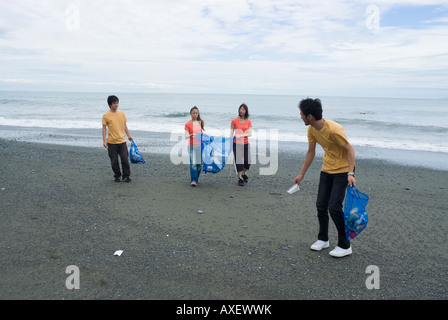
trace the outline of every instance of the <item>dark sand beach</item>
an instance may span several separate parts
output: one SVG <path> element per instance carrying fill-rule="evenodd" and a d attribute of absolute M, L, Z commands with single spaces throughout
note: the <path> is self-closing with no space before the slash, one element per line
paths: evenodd
<path fill-rule="evenodd" d="M 1 256 L 0 299 L 89 300 L 212 300 L 352 300 L 356 299 L 367 300 L 435 300 L 448 298 L 448 251 L 446 246 L 447 218 L 448 172 L 359 159 L 356 168 L 357 187 L 371 197 L 366 210 L 369 215 L 369 225 L 352 243 L 353 255 L 339 259 L 328 256 L 329 248 L 317 253 L 308 248 L 317 238 L 317 223 L 315 203 L 321 160 L 317 158 L 311 166 L 299 192 L 292 195 L 286 193 L 301 168 L 303 157 L 295 158 L 280 155 L 278 172 L 271 176 L 259 175 L 259 165 L 254 164 L 249 172 L 250 182 L 242 188 L 237 185 L 233 167 L 227 166 L 218 174 L 202 174 L 199 187 L 190 188 L 188 165 L 172 165 L 168 155 L 142 153 L 148 164 L 132 164 L 132 183 L 114 183 L 106 149 L 63 146 L 0 140 L 0 252 Z M 80 288 L 71 290 L 66 287 L 66 267 L 76 265 L 80 272 Z M 366 268 L 371 265 L 379 267 L 380 289 L 368 289 Z M 334 225 L 330 223 L 330 251 L 337 241 Z M 113 255 L 116 250 L 124 250 L 121 256 Z"/>

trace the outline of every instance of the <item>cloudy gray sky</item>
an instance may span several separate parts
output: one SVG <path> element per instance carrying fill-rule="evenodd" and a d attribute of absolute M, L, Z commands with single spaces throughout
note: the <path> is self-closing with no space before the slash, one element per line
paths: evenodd
<path fill-rule="evenodd" d="M 83 0 L 51 1 L 1 0 L 0 5 L 0 90 L 26 90 L 211 93 L 281 94 L 351 96 L 419 97 L 448 98 L 448 1 L 390 0 L 367 1 L 329 0 L 300 1 L 296 0 L 170 0 L 130 1 Z"/>

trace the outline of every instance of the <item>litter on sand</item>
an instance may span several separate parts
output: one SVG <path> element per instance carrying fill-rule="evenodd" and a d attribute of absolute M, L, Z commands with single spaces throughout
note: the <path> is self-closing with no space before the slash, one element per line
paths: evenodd
<path fill-rule="evenodd" d="M 290 194 L 292 194 L 300 190 L 300 189 L 299 185 L 295 184 L 287 191 Z"/>
<path fill-rule="evenodd" d="M 115 251 L 114 255 L 118 256 L 122 256 L 121 255 L 123 252 L 123 250 L 119 250 Z"/>

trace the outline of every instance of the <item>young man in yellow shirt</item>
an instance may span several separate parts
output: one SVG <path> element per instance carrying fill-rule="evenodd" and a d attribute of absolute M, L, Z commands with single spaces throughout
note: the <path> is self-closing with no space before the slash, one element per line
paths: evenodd
<path fill-rule="evenodd" d="M 353 186 L 357 185 L 354 177 L 355 163 L 355 151 L 347 139 L 344 128 L 339 124 L 331 120 L 326 120 L 322 118 L 322 107 L 320 99 L 312 99 L 308 98 L 301 101 L 299 105 L 301 117 L 308 129 L 308 139 L 309 145 L 302 169 L 293 182 L 299 185 L 312 162 L 315 156 L 316 143 L 320 144 L 324 150 L 323 163 L 321 171 L 316 205 L 318 214 L 319 227 L 318 240 L 310 248 L 319 251 L 330 246 L 328 236 L 328 224 L 329 220 L 328 213 L 329 212 L 338 232 L 338 244 L 329 254 L 335 257 L 342 257 L 352 254 L 352 249 L 350 243 L 346 238 L 345 231 L 343 204 L 347 184 Z"/>
<path fill-rule="evenodd" d="M 113 95 L 107 98 L 107 100 L 110 110 L 103 115 L 102 121 L 102 125 L 103 146 L 108 149 L 108 154 L 110 158 L 112 168 L 114 175 L 115 182 L 120 182 L 120 177 L 122 176 L 124 182 L 130 182 L 130 168 L 129 155 L 126 142 L 125 133 L 128 137 L 129 141 L 133 141 L 126 124 L 127 120 L 124 111 L 118 110 L 119 98 Z M 118 158 L 120 155 L 123 173 L 121 174 Z"/>

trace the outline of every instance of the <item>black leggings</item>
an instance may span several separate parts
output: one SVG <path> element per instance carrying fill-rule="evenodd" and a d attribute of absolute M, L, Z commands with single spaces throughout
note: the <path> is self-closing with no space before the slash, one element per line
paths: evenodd
<path fill-rule="evenodd" d="M 250 145 L 248 144 L 240 144 L 234 143 L 233 146 L 233 151 L 235 162 L 237 172 L 241 172 L 245 170 L 244 169 L 248 170 L 250 168 L 251 160 L 250 149 Z"/>

